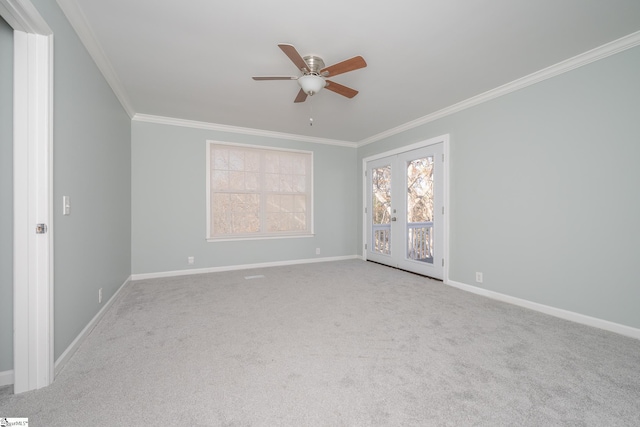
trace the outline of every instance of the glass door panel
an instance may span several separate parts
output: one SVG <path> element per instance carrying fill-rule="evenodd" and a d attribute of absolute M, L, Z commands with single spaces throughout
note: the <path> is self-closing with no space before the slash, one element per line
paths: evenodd
<path fill-rule="evenodd" d="M 391 255 L 391 166 L 388 165 L 371 169 L 371 189 L 372 199 L 371 203 L 372 231 L 373 234 L 372 239 L 373 244 L 372 248 L 374 252 L 382 254 Z"/>
<path fill-rule="evenodd" d="M 407 216 L 406 239 L 407 243 L 406 254 L 407 259 L 433 264 L 433 230 L 434 208 L 434 184 L 433 180 L 434 162 L 434 157 L 431 155 L 408 161 L 406 165 L 407 193 L 406 204 Z"/>

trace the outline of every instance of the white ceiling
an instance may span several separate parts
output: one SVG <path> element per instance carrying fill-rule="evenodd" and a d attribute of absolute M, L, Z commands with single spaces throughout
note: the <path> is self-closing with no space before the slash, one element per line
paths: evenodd
<path fill-rule="evenodd" d="M 298 0 L 269 0 L 221 1 L 201 0 L 57 0 L 129 113 L 180 119 L 356 143 L 369 140 L 382 133 L 435 112 L 640 30 L 640 0 L 327 0 L 306 3 Z M 293 43 L 301 55 L 318 54 L 328 65 L 362 54 L 369 67 L 333 77 L 334 81 L 361 91 L 351 100 L 325 90 L 299 104 L 292 103 L 299 89 L 296 81 L 253 81 L 252 75 L 297 75 L 297 69 L 276 44 Z M 309 115 L 313 114 L 314 126 L 309 126 Z"/>

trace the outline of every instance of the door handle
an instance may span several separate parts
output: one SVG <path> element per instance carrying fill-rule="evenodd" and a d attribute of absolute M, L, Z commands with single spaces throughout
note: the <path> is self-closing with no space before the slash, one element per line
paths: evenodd
<path fill-rule="evenodd" d="M 392 217 L 391 220 L 392 221 L 397 221 L 396 217 Z"/>

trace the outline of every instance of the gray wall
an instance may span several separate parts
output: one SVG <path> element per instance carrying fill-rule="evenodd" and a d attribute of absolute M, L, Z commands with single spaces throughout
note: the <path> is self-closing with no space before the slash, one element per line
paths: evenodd
<path fill-rule="evenodd" d="M 357 222 L 356 207 L 356 149 L 344 147 L 258 137 L 134 121 L 132 125 L 132 216 L 133 226 L 132 249 L 132 273 L 151 273 L 198 268 L 206 268 L 324 257 L 351 256 L 356 253 L 354 231 Z M 206 142 L 212 140 L 314 151 L 314 182 L 315 236 L 310 238 L 296 238 L 206 243 Z M 194 266 L 187 266 L 187 256 L 195 256 Z M 321 256 L 315 256 L 315 248 L 321 248 Z"/>
<path fill-rule="evenodd" d="M 55 2 L 50 0 L 31 0 L 54 33 L 54 136 L 53 184 L 54 240 L 54 331 L 55 359 L 59 357 L 129 276 L 131 271 L 131 154 L 130 149 L 131 121 Z M 62 216 L 62 195 L 71 197 L 71 216 Z M 103 304 L 98 304 L 98 288 L 103 288 Z"/>
<path fill-rule="evenodd" d="M 451 197 L 450 280 L 475 285 L 475 271 L 484 272 L 483 288 L 535 302 L 630 326 L 640 328 L 640 282 L 637 271 L 640 235 L 640 166 L 640 48 L 636 47 L 502 97 L 358 149 L 358 169 L 363 157 L 446 133 L 451 136 Z M 359 172 L 358 197 L 361 201 L 362 180 Z M 357 242 L 363 241 L 359 222 Z"/>
<path fill-rule="evenodd" d="M 13 370 L 13 234 L 13 101 L 13 30 L 0 16 L 0 202 L 0 346 L 0 372 Z"/>

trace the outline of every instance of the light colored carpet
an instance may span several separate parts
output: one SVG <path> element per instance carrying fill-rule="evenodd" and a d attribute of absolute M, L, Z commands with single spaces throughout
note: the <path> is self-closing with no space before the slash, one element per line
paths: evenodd
<path fill-rule="evenodd" d="M 20 395 L 0 394 L 0 416 L 29 417 L 30 426 L 110 426 L 115 425 L 220 426 L 557 426 L 640 426 L 640 342 L 464 292 L 422 277 L 363 261 L 355 260 L 131 282 L 50 387 Z"/>

